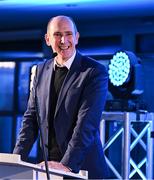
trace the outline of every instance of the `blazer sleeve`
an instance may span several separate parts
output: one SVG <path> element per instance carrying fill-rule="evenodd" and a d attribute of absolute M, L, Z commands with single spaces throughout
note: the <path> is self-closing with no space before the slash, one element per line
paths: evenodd
<path fill-rule="evenodd" d="M 71 140 L 69 142 L 68 147 L 61 161 L 62 164 L 71 168 L 73 172 L 77 173 L 80 170 L 85 157 L 90 147 L 93 143 L 98 132 L 102 113 L 104 107 L 107 94 L 108 84 L 108 75 L 106 70 L 104 66 L 99 66 L 98 64 L 98 68 L 93 68 L 90 73 L 89 78 L 84 89 L 81 99 L 78 113 L 77 118 L 76 126 L 75 126 Z"/>
<path fill-rule="evenodd" d="M 38 131 L 38 127 L 36 115 L 35 104 L 35 98 L 34 98 L 36 82 L 36 73 L 35 75 L 31 92 L 30 90 L 30 94 L 29 98 L 26 112 L 25 112 L 23 117 L 22 126 L 20 130 L 20 131 L 15 147 L 13 151 L 14 154 L 20 154 L 22 160 L 26 161 L 28 157 L 28 155 L 37 137 Z"/>

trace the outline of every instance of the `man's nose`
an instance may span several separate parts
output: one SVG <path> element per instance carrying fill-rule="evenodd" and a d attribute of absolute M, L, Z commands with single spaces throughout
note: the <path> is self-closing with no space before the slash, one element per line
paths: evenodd
<path fill-rule="evenodd" d="M 65 36 L 62 36 L 61 39 L 61 43 L 64 43 L 65 41 Z"/>

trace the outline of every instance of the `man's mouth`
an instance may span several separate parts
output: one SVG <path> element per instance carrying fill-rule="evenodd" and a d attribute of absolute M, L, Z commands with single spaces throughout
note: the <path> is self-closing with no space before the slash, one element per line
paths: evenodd
<path fill-rule="evenodd" d="M 61 46 L 59 47 L 61 50 L 65 50 L 69 49 L 69 46 Z"/>

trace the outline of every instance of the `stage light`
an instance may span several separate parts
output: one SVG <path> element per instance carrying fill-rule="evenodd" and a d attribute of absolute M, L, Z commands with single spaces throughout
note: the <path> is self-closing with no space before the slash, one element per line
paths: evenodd
<path fill-rule="evenodd" d="M 112 59 L 110 61 L 108 66 L 109 80 L 109 91 L 112 95 L 113 99 L 108 101 L 107 105 L 108 105 L 107 109 L 118 110 L 124 110 L 133 109 L 136 105 L 136 103 L 141 96 L 143 92 L 143 73 L 142 68 L 141 61 L 133 52 L 127 51 L 119 51 L 114 54 Z"/>
<path fill-rule="evenodd" d="M 113 56 L 113 59 L 111 59 L 111 62 L 109 66 L 109 78 L 111 83 L 115 86 L 120 86 L 127 80 L 130 70 L 130 61 L 127 54 L 124 52 L 117 52 L 119 53 L 115 53 L 117 54 Z"/>
<path fill-rule="evenodd" d="M 128 51 L 119 51 L 121 52 L 117 52 L 110 61 L 108 70 L 109 76 L 109 89 L 112 94 L 115 98 L 121 99 L 122 98 L 126 99 L 130 99 L 137 96 L 142 94 L 143 92 L 143 84 L 142 86 L 143 80 L 142 67 L 140 59 L 132 52 Z"/>

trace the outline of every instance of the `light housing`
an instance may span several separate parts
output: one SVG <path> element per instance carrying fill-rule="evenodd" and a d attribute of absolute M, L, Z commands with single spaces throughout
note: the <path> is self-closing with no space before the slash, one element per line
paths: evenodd
<path fill-rule="evenodd" d="M 120 51 L 115 53 L 113 57 L 110 61 L 108 69 L 109 77 L 109 90 L 114 98 L 115 99 L 123 99 L 127 100 L 136 98 L 136 97 L 141 95 L 143 92 L 143 77 L 141 61 L 133 52 L 127 51 Z"/>
<path fill-rule="evenodd" d="M 109 78 L 111 83 L 115 86 L 119 86 L 123 85 L 123 84 L 128 78 L 130 70 L 130 61 L 127 54 L 124 52 L 117 52 L 113 57 L 110 62 L 109 67 Z"/>

